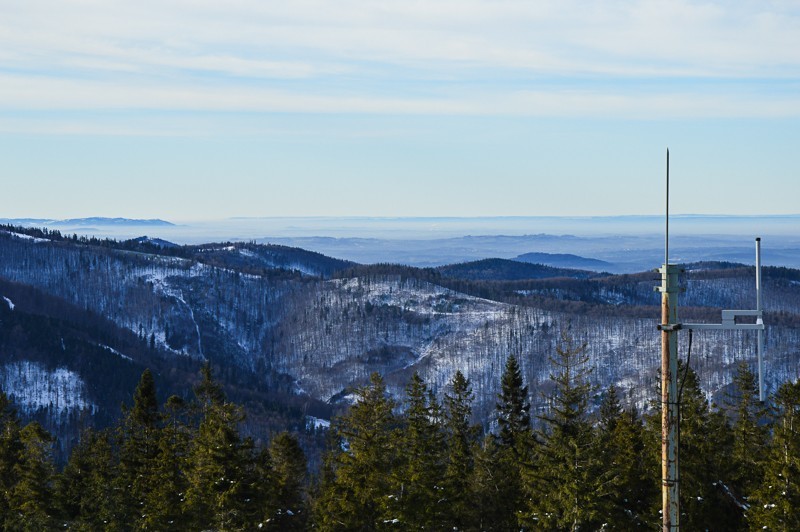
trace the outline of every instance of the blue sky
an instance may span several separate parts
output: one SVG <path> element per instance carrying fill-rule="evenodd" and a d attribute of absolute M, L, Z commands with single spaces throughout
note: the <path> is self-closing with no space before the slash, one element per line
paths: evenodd
<path fill-rule="evenodd" d="M 2 183 L 2 217 L 45 217 L 118 216 L 183 220 L 252 216 L 499 216 L 657 214 L 663 209 L 664 148 L 672 153 L 673 212 L 749 214 L 797 213 L 800 189 L 796 151 L 800 134 L 800 6 L 795 2 L 426 0 L 158 1 L 60 1 L 0 2 L 0 179 Z"/>

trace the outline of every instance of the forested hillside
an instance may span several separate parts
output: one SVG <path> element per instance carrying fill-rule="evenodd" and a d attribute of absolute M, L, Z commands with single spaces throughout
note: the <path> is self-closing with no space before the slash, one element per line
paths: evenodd
<path fill-rule="evenodd" d="M 496 426 L 495 406 L 501 372 L 509 355 L 515 355 L 528 387 L 534 413 L 543 410 L 553 386 L 548 361 L 565 329 L 577 341 L 586 342 L 590 382 L 599 390 L 615 384 L 621 398 L 645 412 L 659 362 L 657 274 L 602 275 L 521 264 L 508 270 L 508 261 L 486 261 L 449 268 L 423 269 L 385 265 L 360 266 L 297 249 L 240 242 L 177 247 L 152 239 L 117 241 L 67 237 L 54 232 L 6 227 L 0 234 L 0 304 L 4 318 L 27 333 L 4 337 L 0 374 L 24 416 L 34 414 L 61 439 L 74 439 L 80 423 L 106 425 L 118 417 L 118 395 L 148 366 L 166 394 L 186 394 L 201 363 L 210 362 L 229 396 L 247 408 L 246 434 L 263 439 L 282 429 L 301 430 L 347 408 L 374 371 L 382 374 L 390 395 L 401 398 L 407 381 L 416 371 L 439 399 L 458 370 L 470 381 L 475 398 L 473 412 L 486 431 Z M 781 268 L 764 268 L 764 288 L 767 390 L 773 394 L 783 382 L 797 378 L 800 304 L 800 271 Z M 682 320 L 719 321 L 719 308 L 751 308 L 755 302 L 753 268 L 723 263 L 688 264 L 680 299 Z M 695 334 L 691 363 L 704 394 L 719 401 L 730 388 L 738 362 L 754 360 L 754 335 L 726 332 Z M 46 393 L 21 393 L 27 382 L 58 383 Z M 38 322 L 48 343 L 40 348 L 33 343 Z M 530 268 L 551 278 L 516 278 Z M 593 393 L 589 408 L 599 408 L 601 394 Z M 685 359 L 687 346 L 683 337 L 678 352 Z M 73 420 L 68 432 L 64 420 Z"/>

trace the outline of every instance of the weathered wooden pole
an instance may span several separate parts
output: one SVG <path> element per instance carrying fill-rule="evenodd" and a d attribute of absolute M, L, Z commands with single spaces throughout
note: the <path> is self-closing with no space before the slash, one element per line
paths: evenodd
<path fill-rule="evenodd" d="M 665 262 L 659 270 L 661 274 L 661 285 L 659 289 L 662 295 L 661 333 L 662 347 L 661 374 L 662 442 L 662 520 L 663 532 L 671 532 L 679 530 L 680 505 L 679 500 L 679 432 L 678 428 L 679 418 L 677 377 L 678 370 L 677 357 L 677 331 L 680 327 L 677 315 L 678 279 L 679 267 L 669 264 L 669 150 L 667 150 L 666 161 L 666 201 Z"/>
<path fill-rule="evenodd" d="M 679 267 L 675 265 L 664 264 L 660 270 L 662 278 L 660 289 L 662 296 L 661 338 L 662 342 L 661 386 L 662 430 L 661 436 L 662 450 L 662 523 L 664 532 L 671 532 L 679 530 L 679 471 L 678 426 L 679 420 L 677 376 L 678 372 L 677 355 L 677 300 Z"/>

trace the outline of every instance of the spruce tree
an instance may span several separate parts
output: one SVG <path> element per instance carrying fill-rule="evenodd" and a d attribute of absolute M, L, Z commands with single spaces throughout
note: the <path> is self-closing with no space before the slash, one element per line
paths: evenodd
<path fill-rule="evenodd" d="M 475 505 L 471 482 L 475 465 L 474 452 L 477 436 L 477 427 L 472 425 L 472 405 L 473 395 L 470 384 L 461 371 L 457 371 L 452 380 L 444 400 L 444 425 L 447 452 L 443 488 L 443 497 L 446 502 L 446 519 L 455 529 L 464 530 L 475 522 Z"/>
<path fill-rule="evenodd" d="M 528 388 L 524 383 L 518 361 L 514 355 L 509 355 L 501 380 L 501 390 L 496 407 L 500 432 L 496 443 L 484 441 L 480 462 L 483 470 L 478 473 L 476 488 L 485 497 L 489 497 L 497 507 L 491 512 L 494 516 L 493 530 L 507 530 L 516 526 L 518 515 L 523 507 L 523 497 L 521 471 L 523 464 L 529 464 L 531 450 L 533 445 L 529 409 Z"/>
<path fill-rule="evenodd" d="M 270 494 L 267 512 L 264 520 L 267 530 L 284 531 L 305 531 L 308 521 L 306 497 L 307 461 L 305 455 L 296 438 L 287 432 L 281 432 L 272 439 L 268 451 L 269 463 L 267 480 L 270 484 Z"/>
<path fill-rule="evenodd" d="M 397 517 L 400 525 L 408 530 L 436 529 L 441 527 L 443 518 L 442 497 L 443 480 L 445 467 L 444 454 L 444 437 L 441 426 L 439 408 L 434 398 L 429 396 L 427 387 L 415 371 L 406 389 L 407 399 L 406 420 L 400 441 L 400 463 L 398 469 Z"/>
<path fill-rule="evenodd" d="M 188 486 L 185 471 L 191 438 L 190 430 L 185 421 L 186 407 L 182 399 L 176 396 L 171 396 L 164 406 L 162 418 L 163 426 L 159 434 L 156 454 L 151 464 L 150 470 L 151 488 L 144 496 L 146 510 L 141 523 L 142 528 L 149 530 L 162 530 L 175 529 L 181 522 L 181 508 L 184 495 Z"/>
<path fill-rule="evenodd" d="M 608 502 L 603 520 L 611 529 L 621 530 L 645 527 L 648 520 L 648 512 L 658 496 L 651 479 L 657 469 L 647 467 L 649 463 L 646 454 L 644 427 L 634 407 L 623 408 L 620 403 L 616 387 L 611 385 L 604 396 L 600 408 L 600 422 L 597 428 L 598 432 L 600 460 L 605 469 L 604 474 L 607 482 L 605 489 Z"/>
<path fill-rule="evenodd" d="M 252 455 L 252 443 L 239 437 L 238 425 L 244 420 L 243 409 L 226 401 L 221 388 L 212 378 L 210 366 L 206 364 L 202 370 L 202 381 L 195 389 L 198 406 L 203 415 L 195 437 L 192 442 L 187 459 L 187 487 L 185 501 L 185 525 L 191 528 L 239 529 L 257 521 L 260 510 L 258 501 L 253 498 L 255 479 L 255 465 Z"/>
<path fill-rule="evenodd" d="M 556 355 L 550 359 L 555 371 L 550 377 L 556 385 L 554 395 L 550 398 L 551 412 L 543 417 L 544 427 L 540 434 L 541 444 L 538 448 L 535 467 L 525 469 L 525 491 L 527 495 L 527 508 L 522 521 L 530 526 L 554 530 L 596 529 L 604 523 L 611 510 L 610 472 L 603 464 L 598 440 L 588 416 L 588 401 L 592 387 L 588 380 L 586 344 L 575 345 L 566 332 L 562 332 L 561 342 L 556 348 Z"/>
<path fill-rule="evenodd" d="M 752 530 L 800 530 L 800 381 L 784 383 L 775 394 L 776 417 L 773 427 L 774 433 L 766 454 L 763 479 L 751 498 L 748 519 Z"/>
<path fill-rule="evenodd" d="M 389 524 L 396 523 L 397 516 L 390 513 L 391 501 L 398 495 L 391 478 L 396 466 L 396 456 L 397 422 L 393 413 L 394 403 L 387 395 L 384 381 L 378 373 L 372 373 L 369 385 L 358 390 L 356 403 L 333 426 L 336 438 L 328 452 L 320 495 L 315 507 L 316 523 L 321 530 L 357 530 L 366 531 L 381 530 Z"/>
<path fill-rule="evenodd" d="M 155 461 L 159 452 L 160 428 L 160 418 L 153 375 L 149 369 L 145 369 L 135 390 L 133 398 L 133 406 L 126 411 L 120 427 L 120 461 L 117 481 L 117 486 L 122 497 L 119 509 L 122 521 L 136 528 L 143 527 L 142 521 L 148 520 L 147 497 L 159 486 L 154 478 Z"/>
<path fill-rule="evenodd" d="M 519 464 L 512 451 L 501 445 L 499 438 L 490 434 L 485 437 L 481 445 L 477 447 L 474 453 L 475 466 L 471 481 L 471 491 L 474 495 L 474 513 L 468 515 L 472 518 L 465 530 L 475 530 L 501 532 L 519 530 L 517 514 L 522 509 L 522 500 Z"/>
<path fill-rule="evenodd" d="M 119 490 L 115 482 L 117 476 L 117 467 L 112 444 L 113 437 L 107 430 L 99 432 L 89 428 L 82 431 L 78 445 L 73 449 L 68 462 L 56 481 L 56 496 L 61 516 L 72 528 L 79 530 L 121 530 L 126 526 L 119 513 Z"/>
<path fill-rule="evenodd" d="M 12 473 L 16 481 L 9 494 L 9 512 L 4 528 L 12 530 L 39 531 L 55 528 L 53 504 L 53 488 L 52 484 L 54 472 L 51 456 L 52 446 L 52 437 L 36 422 L 31 422 L 20 431 L 20 441 L 22 445 L 22 453 L 19 461 L 12 467 Z"/>
<path fill-rule="evenodd" d="M 14 468 L 21 460 L 23 448 L 20 438 L 20 423 L 16 412 L 6 394 L 0 389 L 0 526 L 10 518 L 10 505 L 9 496 L 17 480 L 14 474 Z"/>
<path fill-rule="evenodd" d="M 500 441 L 504 447 L 514 449 L 524 444 L 530 432 L 530 405 L 528 395 L 528 388 L 524 383 L 519 365 L 516 358 L 513 354 L 508 357 L 501 381 L 501 393 L 496 407 L 498 414 L 498 422 L 500 429 Z"/>
<path fill-rule="evenodd" d="M 767 427 L 761 423 L 766 415 L 764 408 L 759 402 L 755 375 L 743 361 L 738 367 L 734 378 L 735 394 L 733 398 L 735 418 L 732 429 L 733 439 L 733 447 L 732 454 L 733 464 L 731 482 L 732 496 L 736 496 L 741 501 L 745 501 L 758 485 L 763 477 L 763 458 L 765 453 L 767 441 Z"/>

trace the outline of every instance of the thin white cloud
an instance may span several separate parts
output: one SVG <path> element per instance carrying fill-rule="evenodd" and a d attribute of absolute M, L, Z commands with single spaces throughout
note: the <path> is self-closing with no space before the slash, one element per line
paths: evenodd
<path fill-rule="evenodd" d="M 70 110 L 126 109 L 450 114 L 518 114 L 540 116 L 798 116 L 798 92 L 780 87 L 800 78 L 800 9 L 796 2 L 649 0 L 590 2 L 574 0 L 372 0 L 212 1 L 32 0 L 0 3 L 0 108 Z M 747 89 L 750 79 L 769 90 Z M 651 85 L 664 83 L 657 92 Z"/>
<path fill-rule="evenodd" d="M 312 92 L 307 93 L 269 88 L 253 88 L 226 85 L 208 86 L 142 84 L 102 81 L 61 79 L 42 77 L 0 75 L 0 110 L 115 110 L 251 112 L 334 113 L 443 115 L 575 116 L 579 117 L 660 118 L 739 117 L 800 117 L 800 95 L 766 98 L 758 94 L 736 93 L 699 95 L 688 92 L 645 93 L 571 89 L 545 90 L 511 90 L 443 92 L 425 97 L 405 97 L 377 96 L 366 93 L 329 95 Z"/>

